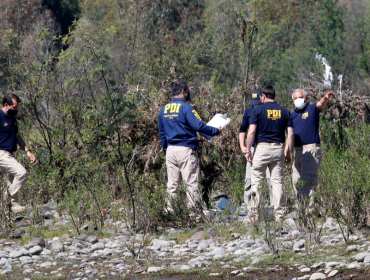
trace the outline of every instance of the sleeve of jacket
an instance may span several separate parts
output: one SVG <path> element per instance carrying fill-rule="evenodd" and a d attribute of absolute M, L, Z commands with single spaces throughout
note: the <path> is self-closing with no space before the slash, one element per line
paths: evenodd
<path fill-rule="evenodd" d="M 163 124 L 162 114 L 162 110 L 161 110 L 158 116 L 158 119 L 159 131 L 162 147 L 164 152 L 166 152 L 168 144 Z"/>
<path fill-rule="evenodd" d="M 187 121 L 194 131 L 198 132 L 202 135 L 208 138 L 212 137 L 218 134 L 219 132 L 218 128 L 210 127 L 212 126 L 207 126 L 201 119 L 199 115 L 195 110 L 193 107 L 189 106 L 186 109 L 186 119 Z"/>

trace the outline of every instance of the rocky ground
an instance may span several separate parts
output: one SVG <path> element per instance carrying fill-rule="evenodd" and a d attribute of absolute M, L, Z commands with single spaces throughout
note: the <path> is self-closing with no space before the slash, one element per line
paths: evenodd
<path fill-rule="evenodd" d="M 44 227 L 41 233 L 43 237 L 32 238 L 36 229 L 28 222 L 27 215 L 23 218 L 19 216 L 15 219 L 15 232 L 1 232 L 0 247 L 0 279 L 180 279 L 216 279 L 221 278 L 254 279 L 370 279 L 370 241 L 361 231 L 350 237 L 350 243 L 345 243 L 339 227 L 331 217 L 321 221 L 322 231 L 316 240 L 293 219 L 289 218 L 281 225 L 269 223 L 267 228 L 263 222 L 258 228 L 238 222 L 213 222 L 207 225 L 198 224 L 194 229 L 161 228 L 159 234 L 134 234 L 122 221 L 106 220 L 103 231 L 90 230 L 88 225 L 84 226 L 80 235 L 75 234 L 68 216 L 60 217 L 53 207 L 43 207 L 44 215 Z M 271 248 L 275 248 L 277 253 L 273 254 Z M 268 232 L 270 237 L 266 238 L 266 227 Z"/>

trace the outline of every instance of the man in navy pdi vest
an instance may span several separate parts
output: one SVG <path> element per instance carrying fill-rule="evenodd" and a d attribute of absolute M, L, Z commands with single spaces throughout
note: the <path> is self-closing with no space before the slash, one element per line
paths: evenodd
<path fill-rule="evenodd" d="M 295 148 L 295 160 L 294 160 L 292 177 L 293 185 L 293 190 L 298 199 L 302 202 L 304 198 L 310 198 L 307 209 L 310 213 L 314 208 L 313 194 L 318 183 L 318 172 L 321 162 L 321 153 L 319 131 L 319 122 L 320 118 L 319 114 L 326 105 L 330 98 L 334 97 L 333 91 L 329 92 L 315 104 L 309 104 L 309 98 L 306 91 L 303 89 L 297 89 L 292 93 L 292 98 L 295 105 L 295 109 L 291 114 L 293 122 L 294 136 L 295 140 L 294 144 Z M 298 183 L 300 179 L 302 183 Z"/>
<path fill-rule="evenodd" d="M 252 179 L 251 198 L 249 202 L 249 208 L 250 212 L 249 219 L 244 222 L 258 223 L 259 219 L 259 215 L 260 191 L 261 183 L 265 177 L 267 167 L 270 171 L 273 197 L 274 214 L 277 221 L 284 221 L 285 211 L 285 202 L 283 199 L 283 187 L 282 182 L 285 164 L 289 164 L 292 159 L 291 153 L 294 143 L 293 125 L 290 112 L 285 108 L 275 102 L 275 89 L 271 86 L 264 86 L 261 92 L 261 100 L 263 105 L 253 110 L 250 120 L 250 126 L 247 137 L 247 147 L 246 152 L 248 161 L 253 162 L 252 171 Z M 285 156 L 284 152 L 285 134 L 286 130 L 288 135 L 288 149 Z M 254 156 L 250 151 L 255 141 L 257 144 Z"/>
<path fill-rule="evenodd" d="M 245 153 L 247 150 L 245 143 L 246 133 L 249 127 L 250 123 L 250 117 L 253 110 L 262 104 L 260 97 L 260 89 L 256 89 L 251 92 L 250 97 L 250 103 L 251 107 L 246 110 L 244 114 L 240 128 L 239 135 L 239 140 L 240 148 L 245 157 L 248 157 Z M 251 171 L 252 163 L 247 160 L 246 167 L 245 187 L 244 190 L 244 203 L 247 208 L 250 199 L 251 191 Z M 266 178 L 269 186 L 270 194 L 270 205 L 273 205 L 272 194 L 269 169 L 267 167 L 266 172 Z M 253 156 L 254 154 L 256 144 L 254 141 L 251 152 Z"/>
<path fill-rule="evenodd" d="M 11 210 L 14 212 L 23 212 L 26 208 L 20 205 L 18 194 L 20 190 L 24 185 L 28 178 L 28 174 L 25 168 L 18 162 L 13 154 L 17 149 L 17 144 L 30 159 L 32 164 L 37 160 L 31 150 L 26 145 L 24 140 L 19 132 L 16 117 L 21 101 L 17 95 L 8 92 L 3 99 L 3 107 L 0 111 L 0 168 L 4 177 L 5 177 L 7 184 L 7 188 L 3 193 L 4 196 L 9 195 L 11 199 Z"/>
<path fill-rule="evenodd" d="M 190 93 L 189 88 L 186 82 L 180 80 L 172 83 L 171 91 L 174 96 L 170 103 L 164 106 L 159 113 L 159 129 L 160 137 L 163 149 L 166 154 L 166 163 L 168 178 L 167 189 L 167 193 L 169 197 L 177 196 L 178 189 L 183 179 L 186 184 L 187 201 L 190 208 L 194 208 L 201 204 L 201 197 L 199 189 L 199 174 L 200 170 L 197 149 L 198 145 L 197 132 L 204 136 L 209 137 L 220 135 L 222 131 L 221 127 L 217 128 L 206 125 L 192 106 L 186 103 L 190 98 Z M 173 212 L 173 208 L 167 199 L 167 212 Z"/>

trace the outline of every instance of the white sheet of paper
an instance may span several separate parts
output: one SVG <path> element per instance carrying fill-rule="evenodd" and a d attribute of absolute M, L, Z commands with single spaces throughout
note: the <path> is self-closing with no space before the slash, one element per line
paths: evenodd
<path fill-rule="evenodd" d="M 229 122 L 230 124 L 230 118 L 226 118 L 221 114 L 217 114 L 206 124 L 209 126 L 211 126 L 217 128 L 221 127 L 224 128 Z"/>

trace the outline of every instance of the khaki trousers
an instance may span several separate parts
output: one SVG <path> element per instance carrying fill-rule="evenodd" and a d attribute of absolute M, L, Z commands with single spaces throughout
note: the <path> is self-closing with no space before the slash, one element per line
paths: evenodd
<path fill-rule="evenodd" d="M 26 182 L 28 178 L 28 174 L 26 170 L 15 158 L 9 151 L 0 150 L 0 168 L 3 175 L 6 179 L 7 183 L 7 189 L 3 191 L 4 197 L 6 197 L 9 190 L 11 198 L 11 203 L 18 203 L 18 192 L 21 188 Z"/>
<path fill-rule="evenodd" d="M 251 168 L 253 164 L 248 161 L 247 160 L 246 169 L 245 185 L 244 194 L 244 202 L 247 206 L 249 203 L 250 198 L 251 194 L 251 187 L 252 183 L 251 178 L 252 173 Z M 270 200 L 270 205 L 273 205 L 273 198 L 271 182 L 270 177 L 270 172 L 268 168 L 267 168 L 266 172 L 266 176 L 267 182 L 269 186 Z M 255 147 L 251 147 L 251 152 L 254 157 Z"/>
<path fill-rule="evenodd" d="M 250 216 L 254 219 L 258 220 L 258 208 L 260 200 L 260 193 L 259 189 L 261 183 L 265 177 L 267 168 L 269 168 L 271 175 L 271 181 L 273 198 L 272 198 L 274 209 L 274 213 L 277 220 L 279 220 L 283 218 L 285 214 L 285 202 L 283 198 L 283 188 L 282 181 L 285 164 L 284 146 L 268 146 L 258 145 L 253 158 L 252 175 L 252 186 L 251 190 L 252 196 L 249 202 Z"/>
<path fill-rule="evenodd" d="M 315 190 L 318 183 L 318 173 L 321 162 L 321 147 L 314 147 L 304 148 L 302 149 L 296 149 L 295 156 L 295 160 L 293 166 L 293 175 L 292 173 L 293 189 L 294 193 L 298 199 L 302 199 L 310 197 L 310 202 L 309 207 L 313 207 L 313 194 Z M 302 181 L 299 184 L 299 179 Z"/>
<path fill-rule="evenodd" d="M 167 191 L 169 198 L 177 196 L 178 189 L 182 181 L 185 181 L 186 185 L 187 203 L 190 208 L 199 206 L 201 200 L 199 188 L 199 175 L 200 171 L 199 162 L 197 151 L 192 149 L 188 147 L 180 146 L 168 146 L 166 153 L 166 162 L 168 178 Z M 173 211 L 169 201 L 167 201 L 167 211 Z"/>

